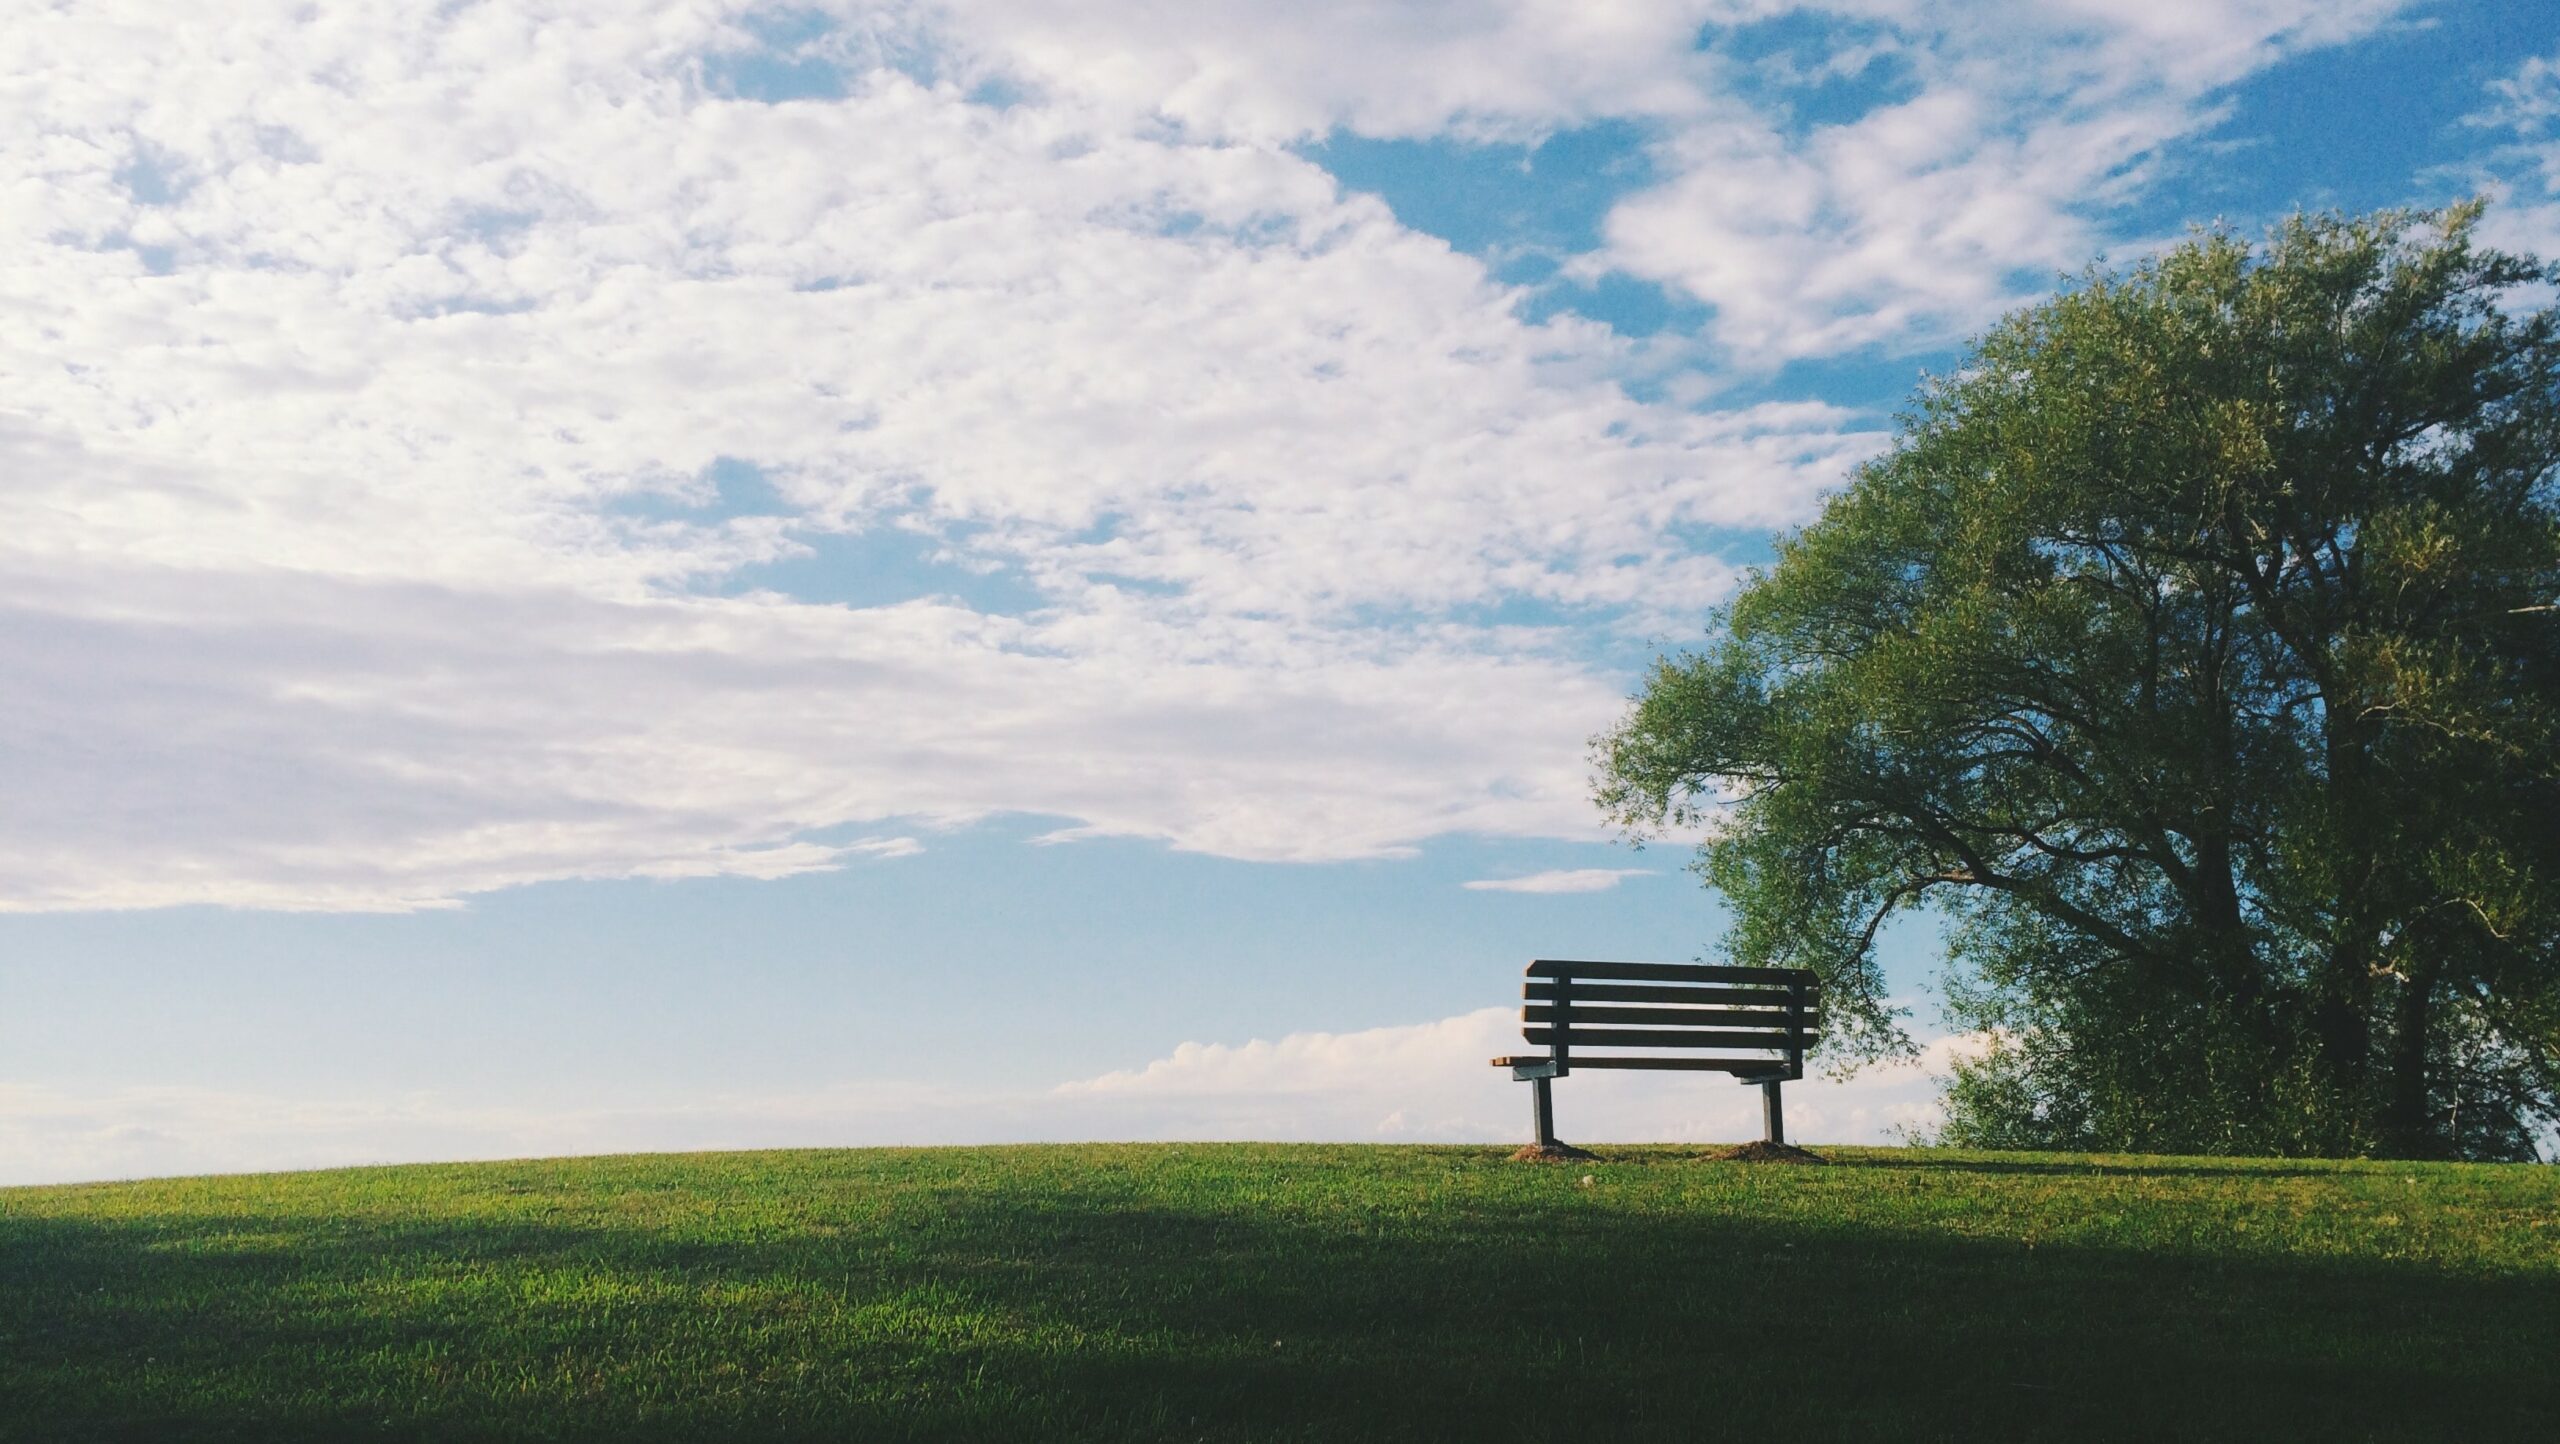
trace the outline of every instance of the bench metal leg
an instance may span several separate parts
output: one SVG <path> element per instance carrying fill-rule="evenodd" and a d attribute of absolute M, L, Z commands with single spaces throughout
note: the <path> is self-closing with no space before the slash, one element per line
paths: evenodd
<path fill-rule="evenodd" d="M 1540 1077 L 1532 1080 L 1535 1124 L 1537 1142 L 1540 1147 L 1551 1149 L 1561 1146 L 1554 1129 L 1550 1078 Z"/>
<path fill-rule="evenodd" d="M 1781 1082 L 1776 1079 L 1767 1079 L 1762 1084 L 1764 1106 L 1765 1140 L 1773 1145 L 1785 1143 L 1781 1094 Z"/>

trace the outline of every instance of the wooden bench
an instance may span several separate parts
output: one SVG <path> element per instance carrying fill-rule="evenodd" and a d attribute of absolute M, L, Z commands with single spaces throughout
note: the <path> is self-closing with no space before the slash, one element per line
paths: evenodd
<path fill-rule="evenodd" d="M 1722 1071 L 1763 1088 L 1766 1140 L 1784 1144 L 1780 1084 L 1803 1077 L 1803 1057 L 1818 1037 L 1818 984 L 1813 973 L 1797 969 L 1617 962 L 1538 960 L 1527 968 L 1522 1015 L 1524 1039 L 1549 1048 L 1544 1056 L 1495 1057 L 1493 1066 L 1509 1067 L 1515 1080 L 1531 1082 L 1539 1148 L 1565 1150 L 1554 1134 L 1551 1082 L 1578 1068 Z M 1654 1052 L 1661 1049 L 1717 1050 L 1714 1054 Z"/>

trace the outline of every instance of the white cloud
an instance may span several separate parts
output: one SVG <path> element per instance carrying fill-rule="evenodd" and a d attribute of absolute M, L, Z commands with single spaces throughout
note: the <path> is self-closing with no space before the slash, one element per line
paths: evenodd
<path fill-rule="evenodd" d="M 1534 1051 L 1521 1042 L 1518 1010 L 1498 1006 L 1425 1024 L 1342 1033 L 1303 1033 L 1238 1045 L 1187 1043 L 1143 1067 L 1064 1085 L 1056 1095 L 1089 1112 L 1103 1136 L 1177 1137 L 1387 1141 L 1502 1141 L 1526 1137 L 1529 1091 L 1487 1060 Z M 1577 1142 L 1710 1142 L 1758 1137 L 1762 1126 L 1760 1092 L 1722 1075 L 1617 1071 L 1579 1073 L 1555 1086 L 1558 1132 Z M 1892 1143 L 1937 1124 L 1939 1080 L 1954 1059 L 1978 1049 L 1975 1039 L 1958 1037 L 1934 1041 L 1914 1062 L 1871 1068 L 1845 1081 L 1813 1076 L 1786 1087 L 1789 1138 L 1806 1143 Z M 1116 1117 L 1123 1132 L 1099 1123 Z"/>
<path fill-rule="evenodd" d="M 2529 57 L 2513 74 L 2493 81 L 2488 89 L 2496 99 L 2488 109 L 2476 116 L 2474 123 L 2509 127 L 2526 134 L 2535 134 L 2560 122 L 2560 51 L 2550 56 Z"/>
<path fill-rule="evenodd" d="M 2467 120 L 2475 126 L 2504 134 L 2498 144 L 2460 179 L 2466 187 L 2492 195 L 2497 202 L 2484 218 L 2480 234 L 2490 244 L 2513 251 L 2538 255 L 2547 261 L 2560 260 L 2560 51 L 2548 56 L 2529 58 L 2513 73 L 2490 83 L 2487 103 Z M 2534 301 L 2549 303 L 2548 288 L 2538 288 Z"/>
<path fill-rule="evenodd" d="M 1600 116 L 1681 116 L 1700 109 L 1702 60 L 1691 44 L 1702 23 L 1765 7 L 1735 0 L 1411 0 L 1391 5 L 1325 0 L 1280 7 L 1249 0 L 1120 0 L 1065 6 L 1034 0 L 950 0 L 963 34 L 1045 82 L 1214 135 L 1285 142 L 1342 126 L 1379 136 L 1525 137 Z"/>
<path fill-rule="evenodd" d="M 14 380 L 0 432 L 0 641 L 20 704 L 1 722 L 0 907 L 410 908 L 543 877 L 792 873 L 846 858 L 808 834 L 1028 811 L 1241 858 L 1377 856 L 1445 831 L 1587 835 L 1580 744 L 1617 707 L 1621 685 L 1579 659 L 1579 630 L 1683 627 L 1735 577 L 1699 534 L 1793 519 L 1878 438 L 1817 403 L 1708 414 L 1634 400 L 1613 380 L 1629 349 L 1595 324 L 1521 321 L 1512 292 L 1282 149 L 1162 134 L 1087 96 L 978 104 L 960 79 L 910 76 L 922 11 L 880 11 L 827 42 L 850 67 L 841 97 L 769 105 L 728 97 L 713 71 L 748 46 L 741 7 L 124 4 L 50 8 L 0 35 L 0 106 L 0 360 Z M 735 592 L 746 569 L 857 535 L 921 558 L 862 608 Z M 992 573 L 1028 597 L 998 610 L 949 595 Z M 1553 624 L 1488 626 L 1470 618 L 1505 602 L 1548 608 Z M 714 484 L 723 458 L 759 467 L 765 489 Z"/>
<path fill-rule="evenodd" d="M 1943 343 L 2023 301 L 2100 249 L 2100 231 L 2085 214 L 2092 200 L 2123 198 L 2122 172 L 2188 121 L 2155 108 L 2123 108 L 2086 121 L 2016 130 L 2014 114 L 1950 85 L 1794 141 L 1756 119 L 1693 129 L 1662 148 L 1673 179 L 1622 204 L 1609 218 L 1610 249 L 1583 267 L 1613 266 L 1676 284 L 1716 308 L 1714 335 L 1733 354 L 1754 364 L 1837 354 L 1874 346 L 1904 349 Z"/>
<path fill-rule="evenodd" d="M 134 906 L 197 900 L 263 907 L 402 908 L 541 877 L 788 872 L 830 861 L 798 835 L 852 818 L 905 817 L 949 824 L 1008 806 L 1084 819 L 1087 828 L 1250 858 L 1381 855 L 1428 831 L 1560 832 L 1586 826 L 1573 739 L 1617 694 L 1567 663 L 1414 646 L 1381 659 L 1338 647 L 1300 661 L 1152 655 L 1139 647 L 1046 648 L 1043 627 L 930 603 L 856 610 L 760 601 L 599 600 L 562 589 L 456 590 L 303 576 L 87 568 L 57 571 L 0 591 L 0 666 L 27 685 L 0 719 L 0 748 L 53 764 L 12 771 L 0 863 L 16 907 Z"/>
<path fill-rule="evenodd" d="M 1295 139 L 1343 128 L 1370 135 L 1527 139 L 1603 119 L 1634 120 L 1651 130 L 1660 182 L 1628 198 L 1609 216 L 1607 248 L 1570 268 L 1585 279 L 1618 269 L 1682 289 L 1716 308 L 1709 330 L 1721 348 L 1750 366 L 1876 347 L 1905 351 L 1945 343 L 2042 290 L 2114 239 L 2106 213 L 2142 189 L 2170 146 L 2214 127 L 2228 87 L 2290 55 L 2374 34 L 2409 0 L 2082 0 L 1937 6 L 1866 0 L 1797 5 L 1738 0 L 1605 4 L 1559 0 L 1442 0 L 1390 7 L 1331 0 L 1291 6 L 1122 0 L 1065 7 L 1014 0 L 957 0 L 951 12 L 987 62 L 1127 113 L 1165 118 L 1197 133 L 1250 140 Z M 1824 93 L 1848 81 L 1886 98 L 1861 115 L 1828 113 Z M 1761 22 L 1808 18 L 1816 24 L 1781 32 Z"/>
<path fill-rule="evenodd" d="M 1516 1010 L 1494 1008 L 1418 1025 L 1287 1036 L 1237 1045 L 1186 1043 L 1148 1064 L 1035 1092 L 977 1092 L 890 1082 L 862 1082 L 805 1094 L 725 1096 L 683 1106 L 491 1106 L 429 1094 L 319 1099 L 189 1088 L 131 1088 L 92 1092 L 0 1084 L 0 1185 L 393 1162 L 666 1150 L 1116 1139 L 1510 1143 L 1527 1137 L 1528 1092 L 1486 1060 L 1521 1050 Z M 1717 1075 L 1616 1073 L 1581 1073 L 1556 1086 L 1559 1132 L 1583 1143 L 1733 1142 L 1759 1135 L 1759 1093 Z M 1963 1036 L 1933 1042 L 1918 1062 L 1871 1069 L 1845 1082 L 1813 1077 L 1786 1088 L 1788 1135 L 1800 1143 L 1891 1143 L 1937 1122 L 1936 1077 L 1977 1044 Z"/>
<path fill-rule="evenodd" d="M 2075 4 L 1876 9 L 1883 40 L 1850 49 L 1865 64 L 1898 66 L 1906 94 L 1858 115 L 1803 122 L 1792 109 L 1801 84 L 1775 86 L 1776 98 L 1728 105 L 1670 133 L 1657 149 L 1667 180 L 1624 201 L 1608 218 L 1609 249 L 1580 263 L 1585 275 L 1614 267 L 1676 285 L 1716 308 L 1712 334 L 1736 358 L 1755 365 L 1876 347 L 1904 351 L 1949 342 L 2036 295 L 2105 248 L 2108 211 L 2145 188 L 2172 143 L 2202 134 L 2224 119 L 2223 91 L 2288 54 L 2369 35 L 2404 5 L 2398 0 L 2343 5 L 2291 0 L 2232 5 L 2085 0 Z"/>
<path fill-rule="evenodd" d="M 1587 893 L 1615 889 L 1625 878 L 1651 875 L 1651 869 L 1572 869 L 1544 871 L 1515 878 L 1468 880 L 1461 885 L 1468 890 L 1545 894 Z"/>

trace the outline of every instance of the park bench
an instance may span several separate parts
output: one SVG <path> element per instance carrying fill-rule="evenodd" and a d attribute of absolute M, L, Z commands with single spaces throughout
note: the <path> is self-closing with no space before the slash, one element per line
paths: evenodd
<path fill-rule="evenodd" d="M 1578 1068 L 1721 1071 L 1763 1088 L 1765 1138 L 1771 1144 L 1784 1144 L 1780 1084 L 1803 1077 L 1803 1056 L 1819 1035 L 1816 975 L 1798 969 L 1620 962 L 1538 960 L 1527 967 L 1522 1018 L 1525 1041 L 1548 1046 L 1548 1054 L 1494 1058 L 1493 1066 L 1510 1067 L 1514 1080 L 1532 1082 L 1538 1148 L 1563 1152 L 1553 1125 L 1551 1082 Z M 1661 1054 L 1662 1049 L 1717 1051 Z"/>

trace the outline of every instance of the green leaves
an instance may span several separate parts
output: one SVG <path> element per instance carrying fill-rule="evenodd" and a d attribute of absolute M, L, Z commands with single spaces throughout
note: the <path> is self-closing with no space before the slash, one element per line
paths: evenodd
<path fill-rule="evenodd" d="M 1847 1023 L 1834 1046 L 1853 1061 L 1907 1048 L 1870 958 L 1875 933 L 1894 913 L 1928 908 L 1952 923 L 1968 972 L 1954 1016 L 2010 1040 L 1950 1095 L 1958 1134 L 2079 1146 L 2528 1153 L 2560 1077 L 2560 678 L 2560 567 L 2560 321 L 2505 309 L 2506 292 L 2551 273 L 2471 244 L 2476 204 L 2436 215 L 2296 216 L 2258 248 L 2216 231 L 2122 275 L 2101 273 L 1989 332 L 1959 374 L 1925 384 L 1892 452 L 1865 467 L 1715 621 L 1706 651 L 1664 661 L 1618 727 L 1594 741 L 1601 806 L 1633 832 L 1716 821 L 1700 870 L 1732 902 L 1737 959 L 1815 968 Z"/>

